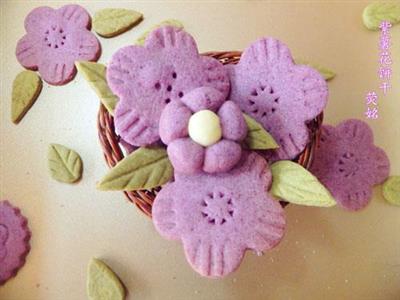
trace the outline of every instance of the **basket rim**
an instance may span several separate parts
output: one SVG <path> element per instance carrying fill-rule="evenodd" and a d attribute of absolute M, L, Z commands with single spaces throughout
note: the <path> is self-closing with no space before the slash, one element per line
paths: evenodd
<path fill-rule="evenodd" d="M 103 151 L 103 155 L 106 161 L 107 165 L 111 168 L 117 164 L 121 160 L 125 157 L 123 147 L 120 142 L 120 137 L 116 134 L 115 130 L 113 117 L 100 101 L 100 105 L 97 118 L 98 137 Z M 310 134 L 310 141 L 305 148 L 294 161 L 300 164 L 307 169 L 309 169 L 313 160 L 315 149 L 319 142 L 321 131 L 321 126 L 323 122 L 323 111 L 316 117 L 308 122 Z M 149 190 L 129 191 L 123 191 L 129 201 L 133 203 L 146 215 L 151 218 L 152 204 L 161 187 Z M 218 60 L 223 64 L 236 64 L 239 60 L 242 53 L 241 51 L 211 51 L 200 54 L 203 55 L 212 57 Z M 283 205 L 284 207 L 287 203 L 285 201 Z"/>

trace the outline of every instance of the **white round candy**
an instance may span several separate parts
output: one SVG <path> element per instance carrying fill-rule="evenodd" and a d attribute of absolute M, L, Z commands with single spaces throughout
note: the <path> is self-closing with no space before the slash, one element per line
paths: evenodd
<path fill-rule="evenodd" d="M 219 117 L 213 112 L 209 110 L 201 110 L 192 115 L 189 120 L 188 129 L 189 135 L 193 141 L 205 147 L 209 146 L 214 144 L 220 140 L 222 136 L 222 131 Z"/>

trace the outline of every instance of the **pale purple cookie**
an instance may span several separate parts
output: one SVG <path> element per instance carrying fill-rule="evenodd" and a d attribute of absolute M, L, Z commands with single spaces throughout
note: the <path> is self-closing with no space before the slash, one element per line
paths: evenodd
<path fill-rule="evenodd" d="M 309 141 L 309 133 L 306 123 L 320 114 L 327 103 L 328 91 L 327 85 L 323 77 L 315 70 L 307 66 L 294 64 L 290 51 L 284 43 L 272 38 L 262 38 L 252 44 L 244 51 L 238 65 L 226 65 L 231 81 L 231 88 L 230 99 L 238 104 L 242 110 L 258 121 L 275 139 L 280 147 L 276 150 L 267 151 L 267 156 L 272 161 L 286 159 L 293 159 L 302 152 Z"/>
<path fill-rule="evenodd" d="M 381 183 L 388 177 L 390 168 L 390 163 L 384 151 L 373 144 L 373 135 L 372 131 L 366 123 L 359 120 L 352 119 L 344 121 L 335 127 L 327 125 L 322 127 L 321 139 L 316 151 L 311 169 L 311 171 L 328 189 L 339 204 L 346 209 L 354 211 L 361 209 L 367 205 L 371 198 L 373 185 Z"/>
<path fill-rule="evenodd" d="M 153 222 L 158 232 L 167 239 L 182 240 L 186 257 L 190 265 L 201 275 L 209 277 L 223 277 L 237 269 L 247 249 L 253 250 L 260 253 L 276 246 L 283 237 L 285 226 L 285 216 L 281 205 L 266 192 L 271 182 L 271 174 L 266 162 L 261 156 L 256 153 L 246 152 L 237 166 L 228 173 L 222 173 L 215 175 L 204 173 L 199 173 L 195 175 L 187 175 L 175 173 L 175 181 L 166 185 L 158 194 L 153 205 Z"/>
<path fill-rule="evenodd" d="M 146 40 L 145 46 L 127 46 L 117 51 L 113 56 L 107 70 L 107 80 L 111 89 L 120 99 L 117 105 L 114 118 L 117 132 L 128 142 L 136 146 L 149 145 L 159 140 L 158 126 L 160 116 L 162 111 L 168 103 L 178 101 L 191 90 L 198 87 L 212 87 L 221 93 L 225 99 L 229 91 L 229 79 L 226 71 L 218 61 L 212 58 L 200 56 L 194 39 L 186 32 L 177 28 L 166 26 L 157 29 L 150 33 Z"/>
<path fill-rule="evenodd" d="M 4 284 L 7 280 L 16 275 L 19 269 L 24 265 L 26 256 L 29 252 L 30 248 L 29 242 L 31 234 L 27 225 L 27 219 L 21 214 L 19 209 L 13 206 L 7 201 L 0 201 L 0 285 Z"/>
<path fill-rule="evenodd" d="M 167 149 L 170 160 L 175 170 L 182 173 L 191 174 L 201 171 L 212 173 L 226 172 L 233 168 L 239 161 L 242 153 L 241 141 L 246 137 L 247 131 L 247 126 L 244 117 L 237 104 L 231 101 L 224 101 L 224 95 L 217 90 L 207 87 L 201 87 L 191 91 L 184 96 L 181 101 L 172 102 L 166 106 L 161 115 L 159 125 L 159 132 L 162 142 L 168 145 Z M 211 145 L 203 146 L 195 142 L 191 137 L 188 131 L 189 121 L 194 114 L 206 110 L 215 112 L 220 124 L 221 132 L 221 138 Z"/>
<path fill-rule="evenodd" d="M 82 7 L 78 5 L 66 5 L 58 9 L 54 9 L 46 6 L 36 8 L 29 13 L 25 20 L 25 29 L 27 33 L 19 40 L 16 50 L 16 56 L 21 65 L 28 69 L 34 70 L 38 70 L 42 78 L 51 85 L 62 85 L 72 80 L 76 73 L 75 62 L 79 60 L 90 61 L 96 61 L 100 55 L 100 45 L 96 37 L 89 31 L 91 22 L 88 12 Z"/>

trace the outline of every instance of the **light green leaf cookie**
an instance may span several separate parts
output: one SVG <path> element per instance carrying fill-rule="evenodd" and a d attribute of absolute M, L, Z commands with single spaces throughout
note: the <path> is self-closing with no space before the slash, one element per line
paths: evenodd
<path fill-rule="evenodd" d="M 383 195 L 384 197 L 389 203 L 400 206 L 400 176 L 391 176 L 384 182 L 383 187 Z"/>
<path fill-rule="evenodd" d="M 122 160 L 109 171 L 97 185 L 98 189 L 103 190 L 121 190 L 128 191 L 148 189 L 154 188 L 162 185 L 169 181 L 173 176 L 173 168 L 168 158 L 166 150 L 160 147 L 154 148 L 140 148 L 130 154 Z"/>
<path fill-rule="evenodd" d="M 42 80 L 34 71 L 24 70 L 18 74 L 14 80 L 12 90 L 11 117 L 12 123 L 18 124 L 27 112 L 32 106 L 38 97 L 41 91 L 42 87 Z"/>
<path fill-rule="evenodd" d="M 261 150 L 274 149 L 279 148 L 279 146 L 271 135 L 264 129 L 262 125 L 252 118 L 246 114 L 243 114 L 248 127 L 248 132 L 245 141 L 246 144 L 249 149 L 257 150 Z"/>
<path fill-rule="evenodd" d="M 270 191 L 273 195 L 291 203 L 308 206 L 329 207 L 334 206 L 336 202 L 328 190 L 321 184 L 317 178 L 299 164 L 289 161 L 282 160 L 272 164 L 271 167 L 272 176 L 273 176 L 271 191 Z"/>
<path fill-rule="evenodd" d="M 48 151 L 48 164 L 50 172 L 52 178 L 58 181 L 68 183 L 72 183 L 77 181 L 81 178 L 82 174 L 82 161 L 78 153 L 62 145 L 56 144 L 50 144 Z"/>
<path fill-rule="evenodd" d="M 91 62 L 85 61 L 77 61 L 75 64 L 80 74 L 86 79 L 110 114 L 113 115 L 114 110 L 116 105 L 118 101 L 118 97 L 113 94 L 107 83 L 106 78 L 106 66 L 102 64 L 98 63 Z"/>
<path fill-rule="evenodd" d="M 143 15 L 137 11 L 125 9 L 119 9 L 107 8 L 96 12 L 93 18 L 93 28 L 95 32 L 101 36 L 109 38 L 120 34 L 130 29 L 139 23 L 143 19 Z"/>
<path fill-rule="evenodd" d="M 364 10 L 362 16 L 363 22 L 366 27 L 371 30 L 379 30 L 379 26 L 382 21 L 388 21 L 393 24 L 400 22 L 400 3 L 390 2 L 377 2 L 368 5 Z"/>
<path fill-rule="evenodd" d="M 150 29 L 145 32 L 139 37 L 135 43 L 135 45 L 144 45 L 147 35 L 152 31 L 157 28 L 164 26 L 172 26 L 174 27 L 183 29 L 184 26 L 183 25 L 180 21 L 173 19 L 168 19 L 156 25 L 151 27 Z"/>
<path fill-rule="evenodd" d="M 120 280 L 110 268 L 103 262 L 93 257 L 88 266 L 87 275 L 87 290 L 88 296 L 90 300 L 121 300 L 125 299 L 125 290 Z"/>
<path fill-rule="evenodd" d="M 297 64 L 301 65 L 305 65 L 311 67 L 315 69 L 323 76 L 326 81 L 328 81 L 332 79 L 336 76 L 336 73 L 331 70 L 327 68 L 314 63 L 312 63 L 304 59 L 298 58 L 294 58 L 294 62 Z"/>

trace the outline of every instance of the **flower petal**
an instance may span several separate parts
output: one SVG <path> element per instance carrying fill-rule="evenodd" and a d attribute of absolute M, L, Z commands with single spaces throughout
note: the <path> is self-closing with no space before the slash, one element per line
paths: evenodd
<path fill-rule="evenodd" d="M 24 25 L 26 32 L 31 33 L 39 33 L 41 34 L 48 29 L 49 25 L 48 25 L 50 20 L 51 21 L 55 18 L 56 14 L 54 9 L 49 7 L 43 6 L 42 7 L 38 7 L 34 9 L 29 13 L 25 19 L 24 24 Z"/>
<path fill-rule="evenodd" d="M 113 55 L 110 63 L 107 69 L 107 81 L 114 94 L 120 97 L 125 96 L 131 96 L 135 95 L 135 88 L 138 88 L 138 84 L 133 84 L 137 79 L 139 72 L 141 64 L 140 62 L 148 60 L 147 56 L 147 52 L 144 47 L 132 46 L 128 46 L 120 49 Z M 139 101 L 140 99 L 136 100 Z M 152 83 L 154 85 L 156 84 Z"/>
<path fill-rule="evenodd" d="M 248 248 L 252 249 L 258 252 L 265 251 L 274 247 L 278 244 L 283 237 L 286 223 L 283 209 L 279 202 L 273 199 L 267 194 L 266 203 L 255 208 L 256 217 L 252 221 L 250 228 L 248 230 L 248 239 L 247 244 Z"/>
<path fill-rule="evenodd" d="M 52 60 L 44 60 L 38 67 L 39 72 L 43 80 L 44 80 L 50 84 L 55 85 L 62 85 L 72 80 L 76 73 L 76 69 L 73 62 L 55 62 Z"/>
<path fill-rule="evenodd" d="M 191 174 L 201 170 L 204 158 L 204 148 L 198 144 L 194 142 L 189 138 L 182 139 L 178 139 L 173 141 L 169 144 L 167 149 L 169 157 L 174 168 L 178 172 L 187 174 Z"/>
<path fill-rule="evenodd" d="M 281 120 L 274 124 L 281 122 L 286 125 L 281 125 L 284 127 L 280 127 L 277 125 L 271 129 L 271 134 L 279 144 L 279 148 L 272 150 L 267 151 L 266 156 L 270 162 L 280 160 L 284 157 L 290 157 L 292 158 L 303 151 L 307 144 L 309 140 L 309 132 L 307 128 L 304 124 L 297 124 L 295 123 L 287 124 L 284 119 L 279 119 Z M 287 126 L 286 128 L 283 126 Z"/>
<path fill-rule="evenodd" d="M 235 142 L 227 140 L 222 140 L 217 143 L 213 145 L 206 148 L 204 161 L 203 170 L 208 173 L 213 173 L 226 172 L 232 169 L 239 161 L 241 157 L 241 146 Z"/>
<path fill-rule="evenodd" d="M 137 146 L 149 145 L 157 141 L 159 137 L 157 128 L 152 127 L 149 122 L 147 118 L 140 113 L 132 106 L 128 100 L 124 99 L 120 99 L 116 107 L 114 115 L 114 120 L 117 133 L 121 136 L 124 140 L 132 145 Z"/>
<path fill-rule="evenodd" d="M 216 89 L 211 87 L 199 87 L 186 94 L 181 101 L 194 112 L 197 112 L 201 110 L 211 110 L 215 112 L 221 106 L 225 99 L 224 95 Z"/>
<path fill-rule="evenodd" d="M 166 106 L 163 111 L 160 118 L 159 127 L 159 132 L 161 139 L 164 144 L 168 144 L 174 140 L 179 138 L 188 137 L 188 123 L 190 118 L 192 114 L 190 110 L 184 105 L 178 101 L 174 101 Z"/>
<path fill-rule="evenodd" d="M 301 103 L 303 108 L 301 110 L 303 114 L 306 121 L 316 118 L 323 110 L 327 104 L 328 94 L 328 89 L 326 81 L 320 74 L 318 71 L 308 66 L 298 65 L 294 69 L 295 71 L 291 80 L 297 83 L 296 91 L 293 95 L 294 99 L 298 99 L 299 103 Z M 321 101 L 322 98 L 325 101 Z"/>
<path fill-rule="evenodd" d="M 90 17 L 88 13 L 82 6 L 73 4 L 69 4 L 71 5 L 66 5 L 57 10 L 57 15 L 61 17 L 65 20 L 71 25 L 78 27 L 90 28 Z"/>
<path fill-rule="evenodd" d="M 247 133 L 247 126 L 243 114 L 237 104 L 231 101 L 226 101 L 221 107 L 218 112 L 218 117 L 219 115 L 222 128 L 222 133 L 224 138 L 235 141 L 241 141 L 246 137 Z"/>
<path fill-rule="evenodd" d="M 20 64 L 26 68 L 34 70 L 38 69 L 37 68 L 38 60 L 38 56 L 37 49 L 33 40 L 31 36 L 27 34 L 27 35 L 23 36 L 18 42 L 16 49 L 16 56 Z"/>
<path fill-rule="evenodd" d="M 203 276 L 218 278 L 216 277 L 222 277 L 236 270 L 243 258 L 244 252 L 244 247 L 229 240 L 214 242 L 210 242 L 205 239 L 202 239 L 194 237 L 183 239 L 183 242 L 186 258 L 192 268 Z"/>
<path fill-rule="evenodd" d="M 265 39 L 260 39 L 251 44 L 243 53 L 242 57 L 240 61 L 241 64 L 247 64 L 249 69 L 256 68 L 256 69 L 263 68 L 267 67 L 267 71 L 271 65 L 279 63 L 281 67 L 285 66 L 289 67 L 293 65 L 292 57 L 289 48 L 285 45 L 279 41 L 273 38 L 267 38 Z"/>
<path fill-rule="evenodd" d="M 220 64 L 219 61 L 211 57 L 205 56 L 201 56 L 200 58 L 202 62 L 202 73 L 207 77 L 207 81 L 204 85 L 212 87 L 220 91 L 225 95 L 224 100 L 228 93 L 225 93 L 225 90 L 229 92 L 230 86 L 230 82 L 227 76 L 227 70 L 224 68 L 220 68 Z"/>
<path fill-rule="evenodd" d="M 175 209 L 175 202 L 171 191 L 173 183 L 165 185 L 162 189 L 157 195 L 152 208 L 152 216 L 153 222 L 158 232 L 164 237 L 168 239 L 178 239 L 180 235 L 179 232 L 177 220 L 177 213 Z"/>
<path fill-rule="evenodd" d="M 371 170 L 369 173 L 370 175 L 369 179 L 370 179 L 371 184 L 375 185 L 376 184 L 380 184 L 384 182 L 387 178 L 389 176 L 390 170 L 390 162 L 385 152 L 381 149 L 377 147 L 375 147 L 374 151 L 371 152 L 371 157 L 369 158 Z"/>
<path fill-rule="evenodd" d="M 71 57 L 74 61 L 81 60 L 92 61 L 96 61 L 99 57 L 101 52 L 101 48 L 100 44 L 98 40 L 93 33 L 85 29 L 83 30 L 77 29 L 68 33 L 67 39 L 65 41 L 65 47 L 68 51 Z"/>
<path fill-rule="evenodd" d="M 353 141 L 354 144 L 360 144 L 360 143 L 369 145 L 373 144 L 373 133 L 371 129 L 368 124 L 356 119 L 350 119 L 339 124 L 336 129 L 337 134 L 339 138 Z"/>
<path fill-rule="evenodd" d="M 145 43 L 145 48 L 152 48 L 156 50 L 172 52 L 174 51 L 178 51 L 180 55 L 197 56 L 198 51 L 197 46 L 192 36 L 180 29 L 170 26 L 163 26 L 151 32 L 148 36 Z"/>

